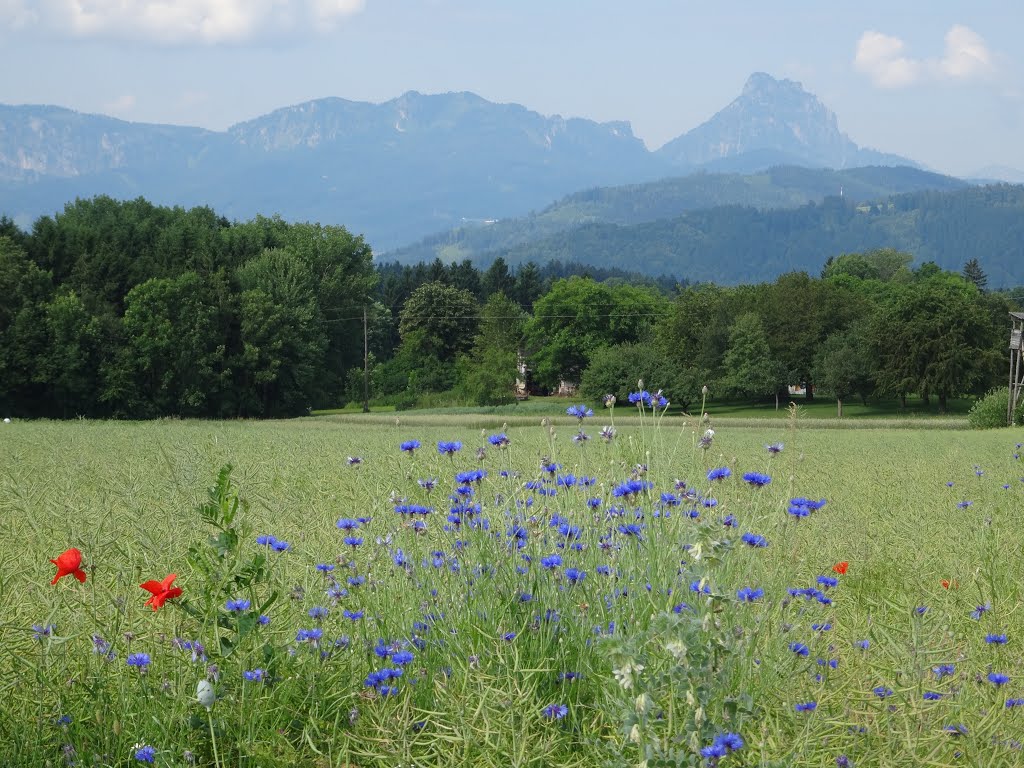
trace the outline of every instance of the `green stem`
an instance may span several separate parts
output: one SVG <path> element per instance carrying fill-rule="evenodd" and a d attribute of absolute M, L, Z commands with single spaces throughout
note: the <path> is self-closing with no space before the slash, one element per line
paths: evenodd
<path fill-rule="evenodd" d="M 221 763 L 220 762 L 217 747 L 214 725 L 213 725 L 211 708 L 207 708 L 208 721 L 214 757 L 214 762 L 215 768 L 220 768 Z"/>

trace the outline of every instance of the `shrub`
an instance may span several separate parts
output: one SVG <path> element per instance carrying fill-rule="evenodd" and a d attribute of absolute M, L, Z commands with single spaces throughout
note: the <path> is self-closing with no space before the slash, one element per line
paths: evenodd
<path fill-rule="evenodd" d="M 1007 426 L 1006 417 L 1009 404 L 1009 391 L 1007 387 L 993 389 L 974 404 L 968 414 L 968 420 L 971 427 L 977 429 L 983 429 L 1003 427 Z M 1021 400 L 1015 412 L 1013 422 L 1016 425 L 1024 424 L 1024 400 Z"/>

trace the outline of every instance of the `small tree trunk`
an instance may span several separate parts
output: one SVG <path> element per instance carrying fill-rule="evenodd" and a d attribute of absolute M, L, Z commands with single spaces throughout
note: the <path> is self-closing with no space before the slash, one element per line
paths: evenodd
<path fill-rule="evenodd" d="M 775 395 L 775 410 L 778 411 L 779 409 L 779 397 L 778 390 L 776 390 Z"/>
<path fill-rule="evenodd" d="M 901 409 L 905 410 L 907 406 L 906 399 L 906 394 L 905 392 L 900 394 L 900 397 Z"/>
<path fill-rule="evenodd" d="M 840 420 L 842 417 L 842 399 L 838 398 L 837 399 L 837 415 Z"/>
<path fill-rule="evenodd" d="M 938 395 L 939 411 L 941 414 L 945 414 L 947 411 L 947 396 L 945 392 L 940 392 Z"/>

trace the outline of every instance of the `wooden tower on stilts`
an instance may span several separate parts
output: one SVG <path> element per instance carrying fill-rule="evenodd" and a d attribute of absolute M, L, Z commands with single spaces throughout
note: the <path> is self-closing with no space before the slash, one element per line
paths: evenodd
<path fill-rule="evenodd" d="M 1008 425 L 1013 425 L 1013 417 L 1024 393 L 1024 364 L 1022 360 L 1022 338 L 1024 334 L 1024 312 L 1010 312 L 1012 327 L 1010 341 L 1009 394 L 1008 413 L 1007 412 Z"/>

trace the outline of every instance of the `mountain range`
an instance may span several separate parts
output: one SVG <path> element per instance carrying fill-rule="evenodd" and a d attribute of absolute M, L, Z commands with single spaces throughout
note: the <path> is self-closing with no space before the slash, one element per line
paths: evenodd
<path fill-rule="evenodd" d="M 26 227 L 39 216 L 54 214 L 73 198 L 106 194 L 119 198 L 145 197 L 155 203 L 186 206 L 207 205 L 229 218 L 244 219 L 260 214 L 343 225 L 366 238 L 376 252 L 386 251 L 456 226 L 520 216 L 582 189 L 648 182 L 703 172 L 754 173 L 779 164 L 841 169 L 864 165 L 915 165 L 908 159 L 861 148 L 840 131 L 837 116 L 797 82 L 753 74 L 737 98 L 706 122 L 652 152 L 632 132 L 629 123 L 544 116 L 515 104 L 495 104 L 469 92 L 428 95 L 412 92 L 380 104 L 326 98 L 281 109 L 220 131 L 165 125 L 140 124 L 48 106 L 0 106 L 0 212 Z"/>

